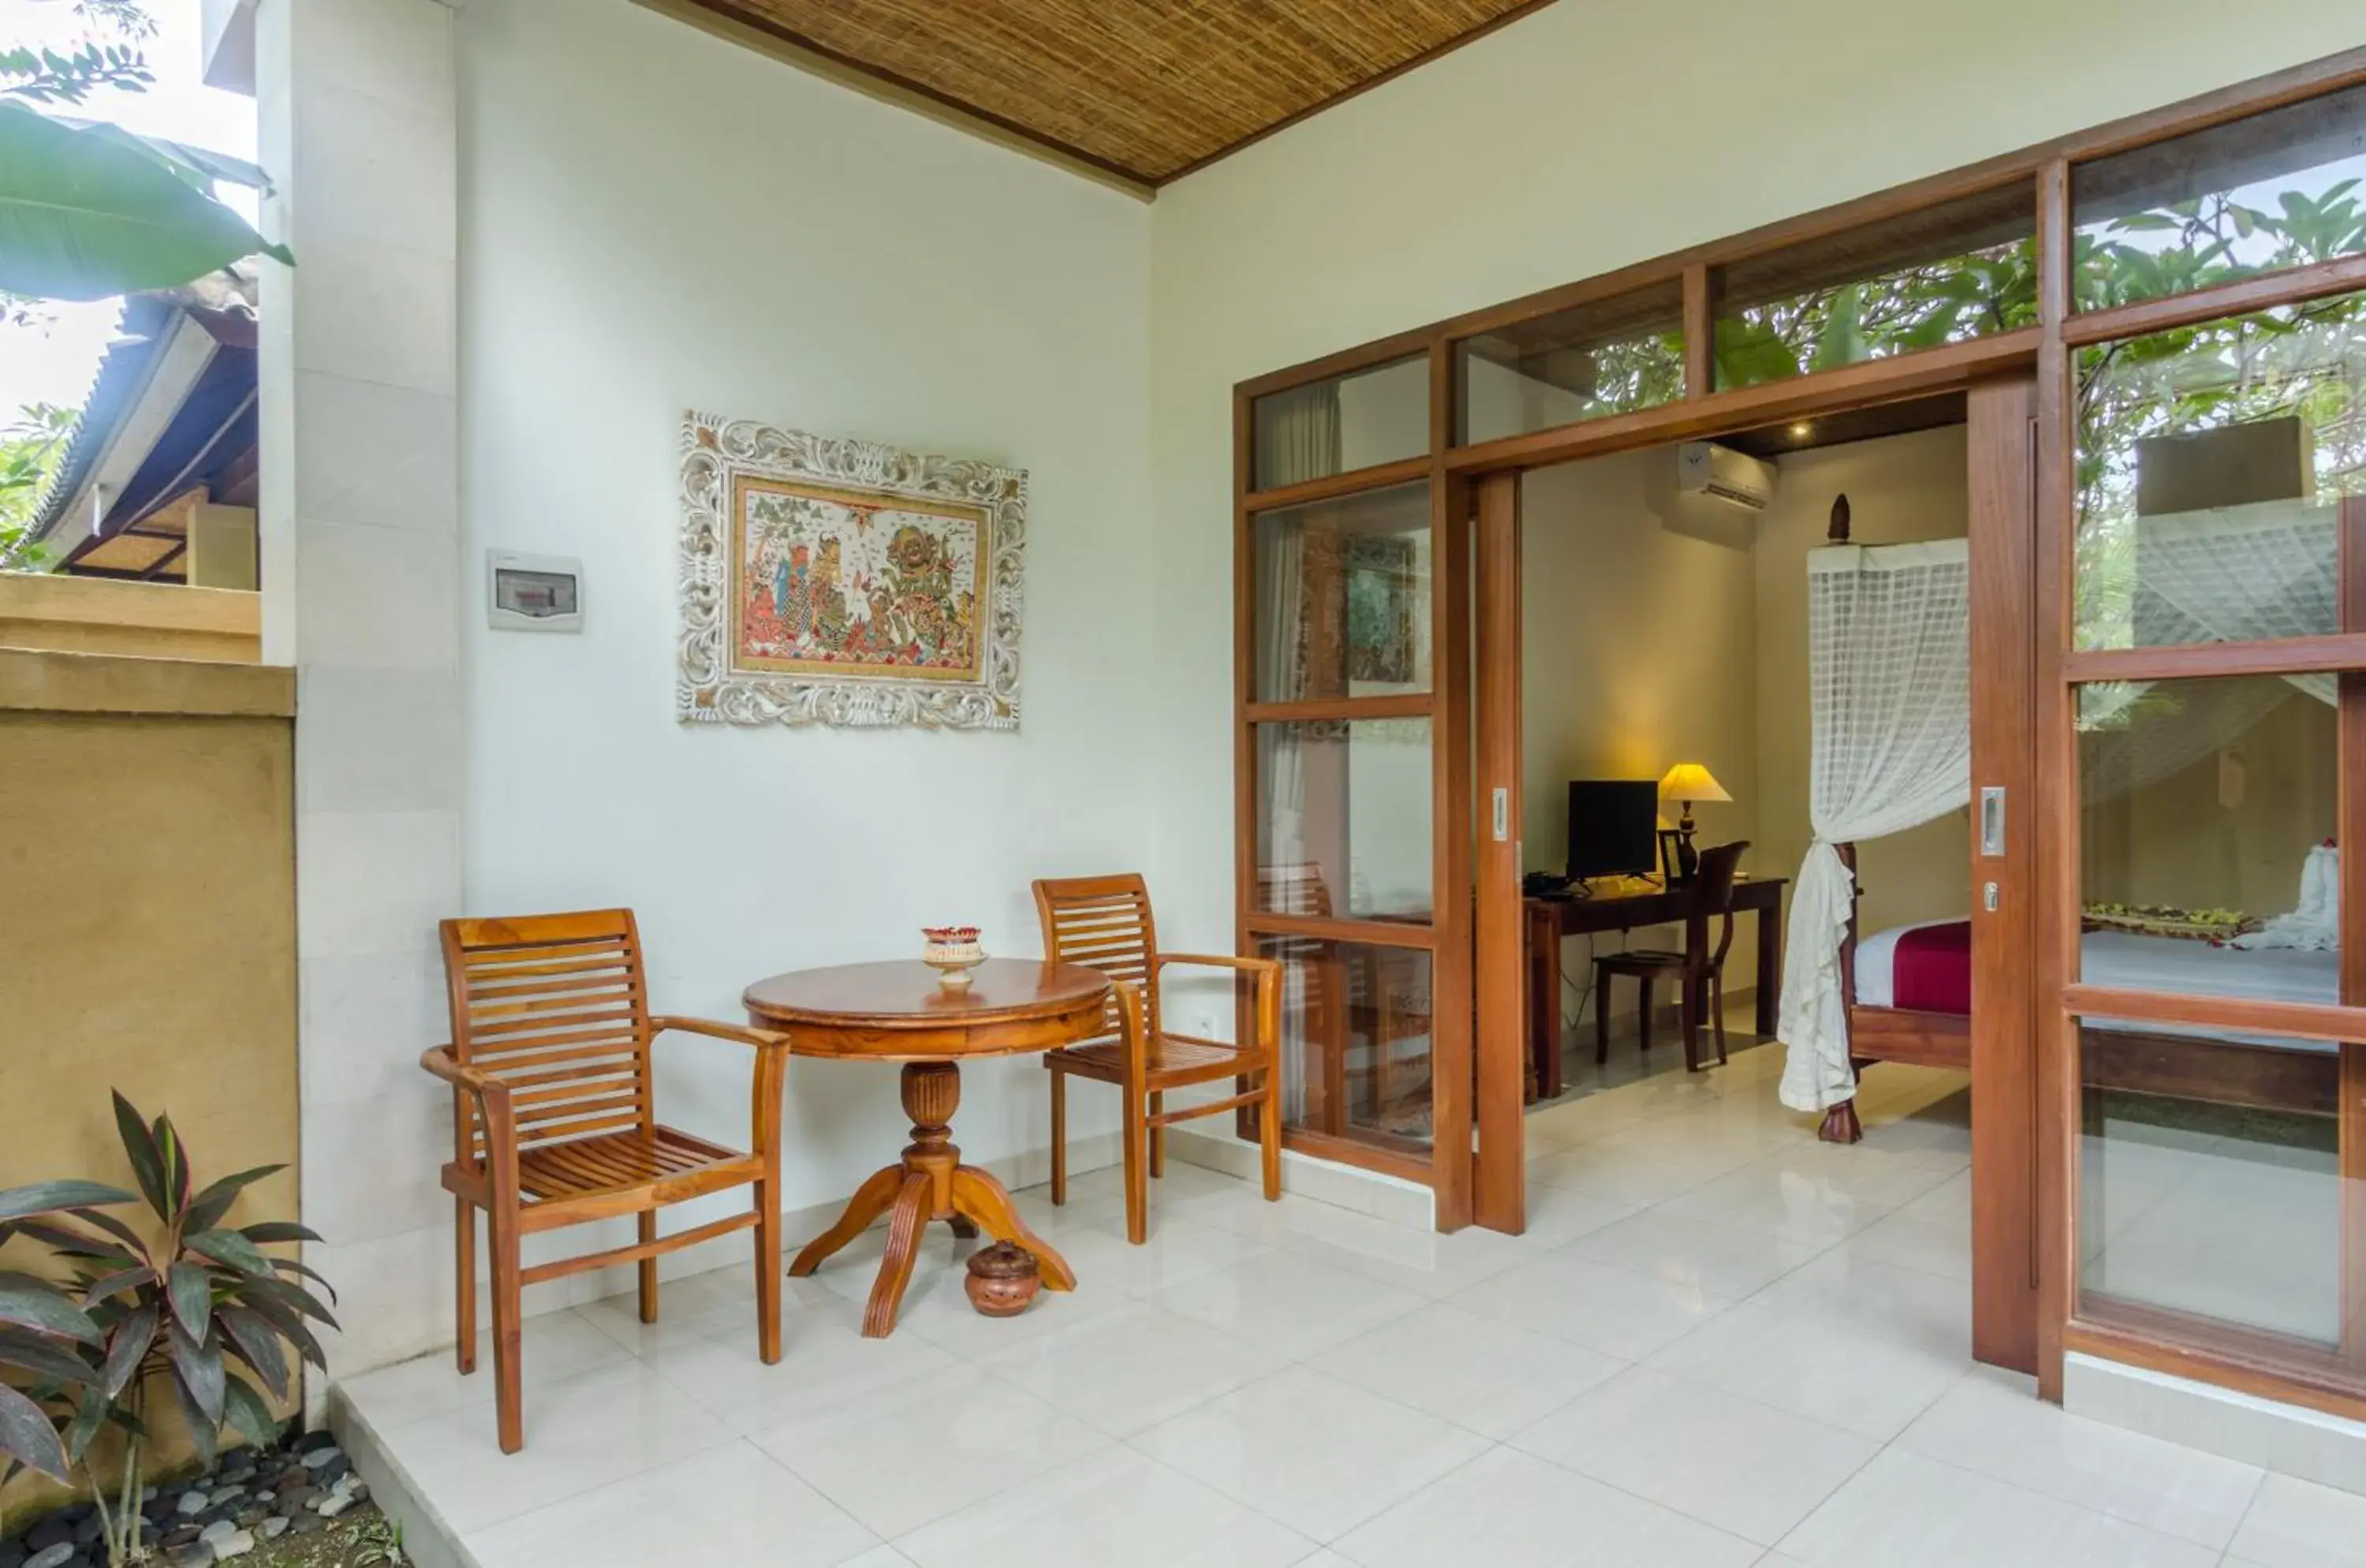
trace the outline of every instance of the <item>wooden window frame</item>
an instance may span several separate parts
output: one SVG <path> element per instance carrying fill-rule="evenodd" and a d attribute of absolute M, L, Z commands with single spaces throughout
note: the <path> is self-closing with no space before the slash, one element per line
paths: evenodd
<path fill-rule="evenodd" d="M 1446 344 L 1428 336 L 1410 351 L 1402 338 L 1367 345 L 1303 380 L 1245 382 L 1235 389 L 1234 672 L 1235 695 L 1236 951 L 1250 955 L 1265 939 L 1293 937 L 1425 953 L 1430 963 L 1432 1144 L 1284 1128 L 1285 1148 L 1430 1186 L 1439 1229 L 1459 1229 L 1471 1220 L 1472 1174 L 1467 1154 L 1471 1119 L 1470 756 L 1470 497 L 1468 485 L 1447 471 L 1439 457 L 1448 433 L 1438 423 L 1451 395 L 1452 362 Z M 1425 483 L 1430 494 L 1432 663 L 1427 691 L 1377 696 L 1268 701 L 1256 698 L 1256 529 L 1260 514 L 1313 502 L 1342 500 L 1414 483 Z M 1417 717 L 1428 721 L 1433 760 L 1432 913 L 1427 922 L 1286 914 L 1256 908 L 1258 800 L 1256 728 L 1265 724 Z M 1262 395 L 1405 359 L 1416 353 L 1427 357 L 1430 423 L 1428 454 L 1253 493 L 1255 402 Z"/>
<path fill-rule="evenodd" d="M 2366 843 L 2366 604 L 2338 636 L 2227 649 L 2072 651 L 2072 377 L 2079 346 L 2366 289 L 2366 255 L 2249 277 L 2195 292 L 2084 313 L 2072 311 L 2070 173 L 2075 165 L 2366 83 L 2366 46 L 1843 203 L 1373 341 L 1243 381 L 1234 387 L 1236 942 L 1245 953 L 1263 936 L 1295 935 L 1425 949 L 1431 953 L 1436 1141 L 1428 1160 L 1301 1132 L 1287 1141 L 1306 1153 L 1430 1183 L 1441 1230 L 1469 1223 L 1472 1211 L 1471 1119 L 1472 802 L 1469 614 L 1471 499 L 1479 479 L 1963 388 L 1986 378 L 2034 372 L 2037 385 L 2034 822 L 2041 939 L 2034 943 L 2040 1368 L 2041 1393 L 2059 1400 L 2065 1350 L 2079 1349 L 2359 1417 L 2366 1404 L 2308 1371 L 2270 1364 L 2257 1345 L 2139 1325 L 2082 1323 L 2076 1315 L 2077 1041 L 2070 1012 L 2078 953 L 2074 687 L 2084 680 L 2343 670 L 2340 830 Z M 1713 325 L 1718 269 L 1736 261 L 2016 184 L 2029 185 L 2034 204 L 2039 292 L 2037 325 L 1725 392 L 1713 389 Z M 1435 554 L 1432 692 L 1423 696 L 1303 704 L 1254 703 L 1254 520 L 1256 513 L 1427 479 Z M 1436 774 L 1432 926 L 1275 916 L 1256 911 L 1255 725 L 1296 717 L 1413 716 L 1431 717 Z M 1459 340 L 1673 278 L 1684 289 L 1684 395 L 1664 406 L 1457 446 L 1453 348 Z M 1419 354 L 1430 356 L 1430 444 L 1426 454 L 1262 493 L 1252 490 L 1253 400 Z M 2366 942 L 2345 949 L 2341 1013 L 2366 1040 Z M 2344 1047 L 2342 1090 L 2366 1140 L 2366 1047 Z M 2366 1218 L 2344 1214 L 2344 1274 L 2354 1295 L 2366 1279 Z M 2344 924 L 2366 931 L 2366 874 L 2343 879 Z M 2343 1175 L 2366 1187 L 2366 1152 L 2344 1139 Z M 2247 1017 L 2272 1028 L 2294 1023 L 2259 1003 Z"/>

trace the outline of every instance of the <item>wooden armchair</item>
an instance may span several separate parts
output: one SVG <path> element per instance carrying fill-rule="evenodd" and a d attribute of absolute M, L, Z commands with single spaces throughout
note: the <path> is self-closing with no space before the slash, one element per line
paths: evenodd
<path fill-rule="evenodd" d="M 523 1286 L 595 1269 L 637 1262 L 641 1321 L 658 1320 L 658 1256 L 744 1228 L 755 1228 L 760 1353 L 768 1365 L 780 1358 L 780 1135 L 787 1036 L 738 1026 L 648 1013 L 646 976 L 634 916 L 626 909 L 501 919 L 444 920 L 442 927 L 453 1043 L 424 1053 L 421 1066 L 454 1086 L 456 1151 L 441 1179 L 456 1198 L 458 1370 L 470 1374 L 476 1365 L 476 1211 L 486 1211 L 500 1448 L 512 1454 L 523 1447 L 520 1350 Z M 651 1038 L 664 1030 L 703 1034 L 754 1047 L 751 1154 L 733 1150 L 658 1123 L 652 1111 Z M 522 1269 L 519 1245 L 524 1235 L 628 1214 L 638 1216 L 637 1244 Z M 738 1185 L 753 1185 L 753 1210 L 659 1238 L 656 1210 Z"/>
<path fill-rule="evenodd" d="M 1264 1192 L 1269 1201 L 1280 1196 L 1279 1018 L 1281 969 L 1274 960 L 1159 953 L 1146 885 L 1138 874 L 1033 882 L 1046 958 L 1098 968 L 1118 983 L 1109 1011 L 1110 1037 L 1046 1054 L 1051 1083 L 1053 1203 L 1065 1202 L 1065 1078 L 1070 1075 L 1119 1085 L 1124 1095 L 1123 1159 L 1128 1235 L 1136 1246 L 1147 1238 L 1147 1179 L 1164 1174 L 1166 1127 L 1174 1122 L 1258 1106 Z M 1256 978 L 1255 1038 L 1243 1045 L 1166 1033 L 1162 1026 L 1158 982 L 1166 968 L 1177 964 L 1226 969 Z M 1167 1111 L 1166 1090 L 1233 1077 L 1239 1091 L 1228 1098 Z"/>
<path fill-rule="evenodd" d="M 1745 840 L 1716 846 L 1701 853 L 1685 917 L 1684 948 L 1681 953 L 1642 948 L 1595 957 L 1596 1065 L 1607 1060 L 1610 981 L 1614 976 L 1628 976 L 1639 980 L 1640 1049 L 1650 1049 L 1651 987 L 1655 977 L 1674 980 L 1679 987 L 1680 1019 L 1687 1071 L 1700 1071 L 1698 1032 L 1704 1007 L 1708 1015 L 1719 1066 L 1728 1062 L 1721 972 L 1734 936 L 1733 887 L 1740 860 L 1749 845 Z M 1715 947 L 1710 946 L 1709 928 L 1715 919 L 1723 922 Z"/>

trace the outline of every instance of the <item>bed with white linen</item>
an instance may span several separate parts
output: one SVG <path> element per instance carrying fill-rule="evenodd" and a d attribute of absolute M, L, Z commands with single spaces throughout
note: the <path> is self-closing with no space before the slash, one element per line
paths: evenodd
<path fill-rule="evenodd" d="M 2177 1024 L 2094 1018 L 2081 1021 L 2081 1077 L 2088 1087 L 2216 1100 L 2266 1109 L 2330 1113 L 2338 1096 L 2338 1044 Z M 1934 921 L 1886 929 L 1854 942 L 1846 1013 L 1853 1051 L 1861 1061 L 1903 1060 L 1933 1066 L 1969 1067 L 1969 1018 L 1958 998 L 1969 994 L 1968 942 L 1959 940 L 1966 921 Z M 2118 990 L 2192 994 L 2329 1006 L 2338 1000 L 2339 954 L 2331 949 L 2241 946 L 2101 929 L 2082 934 L 2079 979 L 2086 984 Z"/>

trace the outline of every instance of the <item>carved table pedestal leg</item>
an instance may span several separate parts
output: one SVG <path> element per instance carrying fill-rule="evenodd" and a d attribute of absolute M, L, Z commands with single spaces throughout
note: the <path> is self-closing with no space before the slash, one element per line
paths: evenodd
<path fill-rule="evenodd" d="M 900 1162 L 876 1172 L 861 1186 L 836 1224 L 804 1248 L 790 1267 L 791 1275 L 805 1276 L 869 1227 L 882 1212 L 892 1209 L 887 1248 L 864 1314 L 863 1334 L 882 1338 L 892 1331 L 916 1259 L 921 1232 L 932 1219 L 950 1222 L 957 1235 L 973 1236 L 981 1229 L 997 1240 L 1009 1240 L 1036 1256 L 1044 1285 L 1054 1291 L 1073 1290 L 1076 1278 L 1057 1251 L 1025 1227 L 1004 1187 L 986 1170 L 961 1165 L 950 1125 L 960 1099 L 959 1068 L 952 1062 L 908 1063 L 902 1067 L 902 1103 L 914 1126 Z"/>

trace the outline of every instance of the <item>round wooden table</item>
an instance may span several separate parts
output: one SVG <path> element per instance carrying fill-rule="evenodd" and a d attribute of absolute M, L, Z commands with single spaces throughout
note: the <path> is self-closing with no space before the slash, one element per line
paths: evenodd
<path fill-rule="evenodd" d="M 1036 1256 L 1044 1285 L 1058 1292 L 1074 1289 L 1075 1276 L 1058 1252 L 1023 1225 L 1003 1184 L 983 1168 L 962 1165 L 949 1128 L 959 1101 L 961 1060 L 1051 1050 L 1104 1034 L 1110 981 L 1091 968 L 1036 961 L 990 959 L 971 971 L 971 987 L 948 991 L 935 971 L 915 960 L 821 968 L 775 976 L 748 987 L 742 1000 L 752 1024 L 786 1032 L 793 1055 L 902 1063 L 902 1100 L 914 1126 L 899 1163 L 882 1168 L 862 1185 L 835 1225 L 799 1252 L 788 1272 L 803 1277 L 868 1228 L 882 1213 L 893 1209 L 886 1251 L 864 1315 L 863 1334 L 881 1338 L 892 1331 L 927 1222 L 947 1220 L 961 1236 L 986 1234 L 1019 1245 Z"/>

